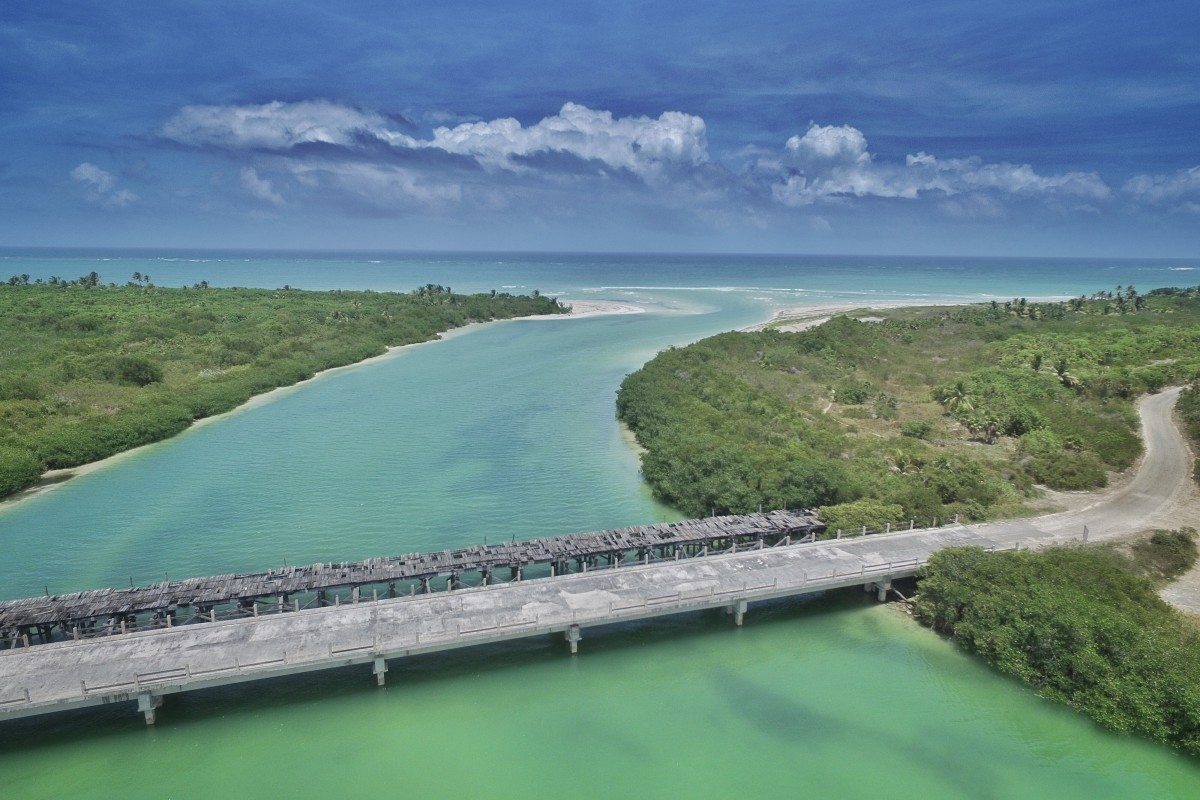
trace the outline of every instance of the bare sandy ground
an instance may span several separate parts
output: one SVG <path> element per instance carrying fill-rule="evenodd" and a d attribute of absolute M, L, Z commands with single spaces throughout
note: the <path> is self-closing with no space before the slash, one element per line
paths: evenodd
<path fill-rule="evenodd" d="M 332 368 L 319 372 L 310 378 L 288 386 L 281 387 L 253 396 L 246 402 L 229 411 L 194 421 L 188 430 L 211 424 L 235 414 L 240 414 L 274 401 L 285 395 L 299 390 L 315 381 L 324 379 L 339 373 L 360 368 L 399 356 L 413 349 L 468 334 L 482 326 L 501 322 L 550 320 L 567 318 L 574 319 L 616 314 L 644 313 L 647 309 L 633 304 L 615 301 L 593 300 L 579 301 L 561 300 L 572 308 L 568 315 L 538 315 L 486 322 L 473 323 L 446 331 L 429 341 L 387 348 L 385 353 L 350 364 Z M 162 442 L 156 442 L 121 452 L 104 459 L 75 467 L 46 471 L 37 484 L 0 501 L 0 514 L 22 502 L 51 491 L 71 479 L 92 473 L 111 466 Z"/>
<path fill-rule="evenodd" d="M 882 321 L 882 317 L 873 316 L 867 312 L 909 307 L 952 306 L 969 305 L 990 302 L 993 298 L 977 298 L 900 300 L 877 303 L 849 302 L 799 305 L 776 309 L 768 320 L 743 329 L 749 333 L 770 328 L 785 332 L 798 332 L 821 324 L 834 315 L 856 311 L 864 312 L 856 318 L 866 322 Z M 1038 296 L 1026 298 L 1031 302 L 1052 302 L 1070 299 L 1066 296 Z"/>
<path fill-rule="evenodd" d="M 798 332 L 822 324 L 835 315 L 856 311 L 870 312 L 905 307 L 940 305 L 962 305 L 963 301 L 940 303 L 924 300 L 922 301 L 901 301 L 873 304 L 851 303 L 817 304 L 787 307 L 775 310 L 770 319 L 743 329 L 748 332 L 762 331 L 769 328 L 785 332 Z M 865 313 L 859 318 L 865 321 L 878 321 L 882 319 Z"/>

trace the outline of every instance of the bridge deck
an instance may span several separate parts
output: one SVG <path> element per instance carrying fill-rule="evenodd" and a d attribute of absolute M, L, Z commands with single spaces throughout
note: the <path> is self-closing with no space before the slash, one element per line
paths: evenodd
<path fill-rule="evenodd" d="M 911 576 L 938 548 L 969 544 L 1000 548 L 1036 544 L 1055 538 L 1032 527 L 998 537 L 987 533 L 985 527 L 953 527 L 810 543 L 664 563 L 601 570 L 451 592 L 390 599 L 85 640 L 59 642 L 0 652 L 0 719 L 75 707 L 139 699 L 150 720 L 161 696 L 181 691 L 359 663 L 373 663 L 382 682 L 383 659 L 557 632 L 577 641 L 582 628 L 713 607 L 736 607 L 739 621 L 747 603 Z"/>

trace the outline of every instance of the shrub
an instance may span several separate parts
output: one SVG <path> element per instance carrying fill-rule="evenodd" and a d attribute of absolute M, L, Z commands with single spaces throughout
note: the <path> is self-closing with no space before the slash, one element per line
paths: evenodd
<path fill-rule="evenodd" d="M 1133 560 L 1132 567 L 1136 573 L 1155 581 L 1169 581 L 1188 571 L 1196 562 L 1198 553 L 1196 540 L 1198 535 L 1194 528 L 1185 527 L 1178 530 L 1157 530 L 1148 538 L 1137 541 L 1130 548 Z"/>
<path fill-rule="evenodd" d="M 1103 487 L 1107 482 L 1107 474 L 1102 463 L 1097 456 L 1090 452 L 1066 449 L 1062 440 L 1051 431 L 1043 429 L 1023 435 L 1019 443 L 1022 465 L 1037 481 L 1053 489 L 1066 490 L 1077 490 Z"/>
<path fill-rule="evenodd" d="M 41 385 L 35 380 L 26 375 L 14 375 L 0 376 L 0 401 L 7 400 L 40 400 L 44 395 Z"/>
<path fill-rule="evenodd" d="M 905 509 L 900 504 L 886 503 L 871 499 L 863 499 L 855 501 L 828 506 L 821 506 L 818 510 L 820 518 L 827 526 L 831 535 L 839 529 L 847 532 L 858 531 L 865 525 L 869 530 L 883 529 L 887 523 L 898 524 L 904 519 Z"/>
<path fill-rule="evenodd" d="M 901 427 L 901 434 L 904 436 L 923 440 L 928 439 L 933 429 L 932 423 L 925 421 L 907 421 Z"/>
<path fill-rule="evenodd" d="M 1028 407 L 1020 407 L 1009 412 L 1004 421 L 1003 431 L 1007 436 L 1019 437 L 1023 435 L 1046 427 L 1045 418 L 1037 411 Z"/>
<path fill-rule="evenodd" d="M 132 356 L 119 356 L 114 363 L 114 374 L 122 382 L 128 383 L 143 387 L 162 380 L 163 375 L 161 367 L 143 358 Z"/>
<path fill-rule="evenodd" d="M 836 386 L 834 390 L 834 398 L 838 403 L 846 405 L 859 405 L 864 403 L 872 397 L 876 390 L 871 384 L 861 381 L 847 381 Z"/>
<path fill-rule="evenodd" d="M 41 472 L 41 466 L 37 458 L 27 450 L 19 448 L 0 447 L 0 495 L 8 494 L 30 486 L 38 480 Z"/>

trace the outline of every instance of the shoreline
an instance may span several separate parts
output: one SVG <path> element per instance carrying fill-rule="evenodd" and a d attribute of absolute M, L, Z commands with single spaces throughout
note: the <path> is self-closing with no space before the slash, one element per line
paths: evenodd
<path fill-rule="evenodd" d="M 782 332 L 799 332 L 820 325 L 835 315 L 853 311 L 882 311 L 903 308 L 968 306 L 989 303 L 994 300 L 1000 302 L 999 298 L 964 297 L 935 299 L 886 301 L 865 303 L 854 302 L 818 303 L 777 308 L 764 321 L 739 329 L 740 332 L 757 332 L 772 328 Z M 1057 302 L 1072 299 L 1073 295 L 1051 295 L 1025 298 L 1030 302 Z M 1005 298 L 1004 303 L 1012 298 Z"/>
<path fill-rule="evenodd" d="M 116 453 L 105 458 L 73 467 L 43 471 L 37 483 L 0 499 L 0 515 L 25 502 L 49 493 L 74 479 L 94 473 L 156 446 L 228 417 L 255 409 L 278 399 L 285 394 L 296 391 L 315 381 L 343 372 L 368 366 L 397 357 L 415 348 L 453 339 L 467 334 L 483 326 L 507 322 L 561 319 L 580 319 L 600 316 L 645 313 L 647 309 L 633 304 L 614 301 L 578 301 L 560 300 L 563 304 L 571 306 L 572 311 L 565 314 L 534 315 L 469 323 L 439 333 L 429 340 L 388 347 L 383 353 L 358 361 L 322 370 L 303 380 L 284 386 L 280 386 L 252 396 L 245 402 L 222 413 L 193 420 L 187 428 L 169 437 Z"/>

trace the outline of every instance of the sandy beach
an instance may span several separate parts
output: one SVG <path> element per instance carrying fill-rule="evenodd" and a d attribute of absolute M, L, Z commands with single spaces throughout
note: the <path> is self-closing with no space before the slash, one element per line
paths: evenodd
<path fill-rule="evenodd" d="M 784 332 L 798 332 L 822 324 L 833 316 L 854 311 L 864 312 L 857 317 L 862 321 L 874 322 L 883 319 L 871 316 L 870 312 L 909 307 L 951 306 L 968 305 L 991 302 L 992 298 L 953 298 L 888 301 L 881 303 L 866 303 L 852 302 L 815 304 L 792 306 L 776 309 L 768 320 L 742 329 L 747 332 L 761 331 L 770 328 Z M 1071 299 L 1065 295 L 1027 297 L 1028 302 L 1055 302 Z"/>
<path fill-rule="evenodd" d="M 865 305 L 860 303 L 820 304 L 792 306 L 775 310 L 769 319 L 763 322 L 741 329 L 746 332 L 762 331 L 769 328 L 785 332 L 797 332 L 817 326 L 827 321 L 833 316 L 853 311 L 871 312 L 911 306 L 958 305 L 967 301 L 950 301 L 942 303 L 926 300 L 920 301 L 900 301 Z M 859 317 L 865 321 L 879 321 L 870 316 L 868 312 Z"/>

